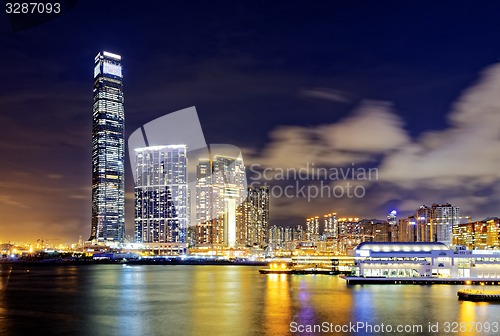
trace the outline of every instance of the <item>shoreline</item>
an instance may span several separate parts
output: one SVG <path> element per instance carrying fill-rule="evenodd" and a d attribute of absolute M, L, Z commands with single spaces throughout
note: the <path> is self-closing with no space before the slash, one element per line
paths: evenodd
<path fill-rule="evenodd" d="M 210 266 L 267 266 L 267 262 L 236 261 L 222 260 L 218 261 L 214 260 L 181 260 L 171 259 L 173 260 L 165 259 L 162 260 L 158 259 L 147 260 L 129 260 L 125 261 L 119 260 L 52 260 L 8 261 L 1 261 L 0 265 L 27 265 L 31 266 L 58 265 L 78 266 L 79 265 L 126 265 L 130 266 L 137 265 L 186 265 L 201 266 L 205 265 Z"/>
<path fill-rule="evenodd" d="M 347 277 L 343 277 L 347 285 L 381 284 L 385 284 L 389 285 L 393 284 L 400 285 L 398 284 L 419 285 L 431 285 L 435 284 L 452 285 L 500 285 L 500 279 L 472 278 L 440 278 L 424 277 L 402 278 L 376 278 L 354 277 L 345 276 Z"/>

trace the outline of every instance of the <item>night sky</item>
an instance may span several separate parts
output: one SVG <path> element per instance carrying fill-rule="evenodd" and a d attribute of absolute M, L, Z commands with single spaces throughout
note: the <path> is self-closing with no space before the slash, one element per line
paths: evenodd
<path fill-rule="evenodd" d="M 272 199 L 271 224 L 292 225 L 302 224 L 307 217 L 335 211 L 341 216 L 384 218 L 393 207 L 402 215 L 410 215 L 419 205 L 450 202 L 475 220 L 500 214 L 500 14 L 500 3 L 465 1 L 302 1 L 149 1 L 82 1 L 65 14 L 44 24 L 14 32 L 5 15 L 0 13 L 0 217 L 0 241 L 33 241 L 40 238 L 70 241 L 89 237 L 91 208 L 91 139 L 93 68 L 94 56 L 103 49 L 123 56 L 126 127 L 127 136 L 143 124 L 174 111 L 195 105 L 208 143 L 234 144 L 242 149 L 247 167 L 252 163 L 271 168 L 300 168 L 309 163 L 328 168 L 354 167 L 378 168 L 378 180 L 351 181 L 367 190 L 364 198 L 317 198 L 310 201 L 301 197 Z M 133 236 L 133 184 L 127 159 L 127 235 Z M 280 181 L 276 185 L 284 186 L 291 181 Z M 318 182 L 302 181 L 306 185 Z"/>

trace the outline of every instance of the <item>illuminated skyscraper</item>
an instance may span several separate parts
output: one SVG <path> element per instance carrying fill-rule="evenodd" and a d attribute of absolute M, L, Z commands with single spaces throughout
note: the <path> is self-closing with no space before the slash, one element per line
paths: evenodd
<path fill-rule="evenodd" d="M 124 211 L 125 207 L 124 196 L 124 104 L 122 76 L 121 56 L 104 51 L 97 54 L 95 58 L 93 98 L 92 160 L 92 204 L 91 235 L 89 240 L 95 240 L 101 242 L 124 242 Z"/>
<path fill-rule="evenodd" d="M 213 227 L 213 231 L 214 243 L 221 244 L 226 247 L 234 247 L 237 242 L 237 209 L 243 200 L 245 192 L 245 169 L 242 159 L 238 158 L 220 155 L 216 155 L 212 161 L 212 183 L 213 187 L 212 208 L 215 220 Z"/>
<path fill-rule="evenodd" d="M 188 148 L 184 145 L 172 145 L 168 146 L 155 146 L 135 149 L 136 171 L 137 180 L 135 188 L 135 241 L 143 243 L 186 243 L 186 232 L 188 225 L 188 196 L 187 173 L 187 159 L 186 152 Z"/>
<path fill-rule="evenodd" d="M 270 198 L 269 188 L 266 186 L 261 186 L 259 187 L 248 187 L 247 197 L 240 207 L 242 215 L 241 222 L 239 226 L 240 236 L 241 243 L 250 246 L 258 245 L 263 246 L 269 242 L 269 220 Z"/>
<path fill-rule="evenodd" d="M 197 245 L 202 245 L 206 244 L 217 245 L 224 247 L 233 247 L 240 243 L 241 214 L 240 205 L 244 200 L 246 190 L 245 169 L 243 161 L 240 157 L 234 157 L 226 155 L 215 155 L 211 160 L 207 159 L 200 159 L 197 168 L 196 205 L 196 226 L 195 230 L 196 234 L 195 240 Z"/>
<path fill-rule="evenodd" d="M 211 162 L 209 159 L 200 159 L 196 171 L 197 180 L 196 189 L 196 216 L 195 239 L 195 245 L 207 245 L 212 244 L 213 230 L 212 232 L 213 216 L 212 208 L 213 190 L 211 177 L 212 173 Z"/>

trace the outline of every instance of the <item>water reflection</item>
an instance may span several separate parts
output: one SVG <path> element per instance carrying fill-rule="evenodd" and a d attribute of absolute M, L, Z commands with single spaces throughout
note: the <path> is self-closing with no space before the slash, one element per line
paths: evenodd
<path fill-rule="evenodd" d="M 477 321 L 476 318 L 475 310 L 477 303 L 466 301 L 462 301 L 464 302 L 460 302 L 459 308 L 458 321 L 465 322 L 467 326 L 468 325 Z M 475 331 L 471 331 L 468 327 L 466 331 L 461 333 L 463 335 L 475 335 L 476 333 Z"/>
<path fill-rule="evenodd" d="M 302 276 L 292 277 L 293 289 L 293 296 L 292 303 L 296 308 L 296 312 L 293 317 L 292 321 L 299 325 L 320 325 L 324 327 L 326 322 L 328 328 L 331 326 L 348 324 L 351 320 L 350 312 L 352 307 L 352 300 L 350 292 L 345 286 L 345 282 L 337 277 L 322 275 L 317 275 L 313 276 Z M 334 333 L 341 335 L 343 333 Z"/>
<path fill-rule="evenodd" d="M 256 267 L 208 266 L 147 266 L 93 265 L 73 267 L 46 265 L 29 269 L 20 267 L 10 270 L 4 266 L 0 268 L 0 335 L 50 334 L 55 335 L 241 335 L 290 335 L 290 322 L 302 325 L 317 325 L 325 322 L 340 325 L 361 322 L 376 324 L 420 324 L 424 326 L 438 321 L 441 327 L 439 335 L 444 334 L 443 322 L 497 322 L 500 314 L 500 305 L 457 301 L 456 292 L 461 286 L 423 286 L 385 285 L 346 286 L 344 281 L 334 276 L 320 276 L 260 275 Z M 462 335 L 477 335 L 477 330 L 468 330 Z M 494 335 L 499 333 L 482 331 L 481 335 Z M 345 331 L 344 336 L 353 334 Z"/>
<path fill-rule="evenodd" d="M 265 292 L 264 319 L 266 335 L 283 335 L 287 334 L 289 330 L 290 318 L 292 314 L 291 300 L 290 296 L 289 279 L 290 276 L 285 274 L 270 274 L 266 276 Z"/>
<path fill-rule="evenodd" d="M 250 318 L 253 314 L 254 306 L 250 305 L 241 305 L 241 302 L 248 302 L 252 300 L 252 282 L 243 269 L 232 267 L 207 266 L 194 269 L 193 277 L 188 280 L 188 286 L 191 290 L 192 296 L 189 303 L 190 311 L 188 316 L 190 320 L 185 323 L 189 325 L 189 335 L 201 335 L 206 334 L 211 335 L 234 334 L 239 334 L 243 330 L 250 330 Z"/>

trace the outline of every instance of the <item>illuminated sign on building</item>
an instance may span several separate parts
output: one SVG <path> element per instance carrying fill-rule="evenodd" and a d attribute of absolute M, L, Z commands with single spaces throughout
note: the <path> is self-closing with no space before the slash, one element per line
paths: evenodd
<path fill-rule="evenodd" d="M 122 77 L 122 70 L 121 66 L 113 64 L 108 62 L 104 62 L 103 67 L 103 72 L 106 74 L 110 74 L 115 76 Z"/>

